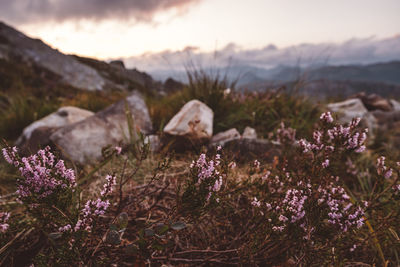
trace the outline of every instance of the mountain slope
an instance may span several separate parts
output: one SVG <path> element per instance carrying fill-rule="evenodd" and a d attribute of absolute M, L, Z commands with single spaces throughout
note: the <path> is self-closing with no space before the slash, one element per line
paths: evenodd
<path fill-rule="evenodd" d="M 72 55 L 66 55 L 52 48 L 40 40 L 31 38 L 5 24 L 0 21 L 0 58 L 3 66 L 8 64 L 12 65 L 19 64 L 24 65 L 29 68 L 43 69 L 47 72 L 58 78 L 54 80 L 55 84 L 64 84 L 79 89 L 91 91 L 110 91 L 114 90 L 125 91 L 138 90 L 145 94 L 149 93 L 156 94 L 162 89 L 162 84 L 153 80 L 151 76 L 135 69 L 126 69 L 123 64 L 111 64 L 94 59 L 80 57 Z M 0 74 L 0 79 L 7 79 L 12 73 L 7 72 L 6 66 Z"/>

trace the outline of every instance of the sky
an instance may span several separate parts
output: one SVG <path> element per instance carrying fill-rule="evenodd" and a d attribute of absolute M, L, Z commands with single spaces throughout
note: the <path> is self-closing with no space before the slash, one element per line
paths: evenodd
<path fill-rule="evenodd" d="M 135 57 L 152 54 L 180 51 L 187 49 L 201 53 L 209 53 L 232 46 L 241 51 L 255 51 L 270 47 L 285 48 L 298 46 L 302 44 L 342 44 L 352 40 L 378 40 L 398 37 L 400 33 L 400 0 L 241 0 L 60 0 L 0 0 L 0 20 L 13 26 L 32 37 L 38 38 L 63 52 L 102 59 Z"/>

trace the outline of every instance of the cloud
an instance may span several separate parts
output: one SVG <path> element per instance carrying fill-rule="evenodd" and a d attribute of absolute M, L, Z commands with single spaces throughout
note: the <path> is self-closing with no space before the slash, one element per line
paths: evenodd
<path fill-rule="evenodd" d="M 363 64 L 369 64 L 379 62 L 385 62 L 395 60 L 400 60 L 400 35 L 384 39 L 368 38 L 352 39 L 342 43 L 301 44 L 284 48 L 279 48 L 271 44 L 259 49 L 243 49 L 237 45 L 231 43 L 219 50 L 214 52 L 204 52 L 194 49 L 186 49 L 179 51 L 167 51 L 124 59 L 127 67 L 134 67 L 151 72 L 157 70 L 181 71 L 188 62 L 193 62 L 202 67 L 253 66 L 267 69 L 282 65 L 291 66 L 334 65 Z"/>
<path fill-rule="evenodd" d="M 143 21 L 150 22 L 157 12 L 173 9 L 180 11 L 185 10 L 188 6 L 200 0 L 0 0 L 0 18 L 17 25 L 34 22 L 41 22 L 54 21 L 58 22 L 68 20 L 77 20 L 84 19 L 97 21 L 107 19 L 113 19 Z"/>

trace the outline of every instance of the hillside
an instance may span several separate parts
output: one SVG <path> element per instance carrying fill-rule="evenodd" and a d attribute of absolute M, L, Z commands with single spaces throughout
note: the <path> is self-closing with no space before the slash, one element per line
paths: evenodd
<path fill-rule="evenodd" d="M 5 24 L 0 21 L 0 63 L 3 67 L 1 68 L 0 77 L 3 82 L 0 89 L 1 91 L 9 90 L 12 82 L 15 78 L 15 72 L 10 70 L 21 69 L 26 69 L 30 72 L 41 73 L 32 77 L 23 77 L 21 82 L 24 83 L 31 79 L 36 79 L 36 84 L 41 83 L 45 86 L 67 86 L 82 90 L 93 91 L 127 91 L 138 90 L 146 94 L 158 94 L 163 92 L 163 84 L 155 81 L 147 74 L 134 69 L 126 69 L 123 63 L 116 61 L 108 63 L 99 60 L 71 55 L 66 55 L 37 39 L 33 39 Z M 51 76 L 51 82 L 47 79 Z"/>

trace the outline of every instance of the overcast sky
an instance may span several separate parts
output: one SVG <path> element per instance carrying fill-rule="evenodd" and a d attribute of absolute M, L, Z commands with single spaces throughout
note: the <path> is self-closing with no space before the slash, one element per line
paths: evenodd
<path fill-rule="evenodd" d="M 305 43 L 313 44 L 322 43 L 342 43 L 351 39 L 379 39 L 392 38 L 400 33 L 400 0 L 394 0 L 183 0 L 0 0 L 0 19 L 29 35 L 40 39 L 66 53 L 71 53 L 103 59 L 136 56 L 146 53 L 157 53 L 168 50 L 172 51 L 181 50 L 187 47 L 194 47 L 203 52 L 208 52 L 221 49 L 233 42 L 239 49 L 256 51 L 272 44 L 279 48 L 289 47 Z"/>

